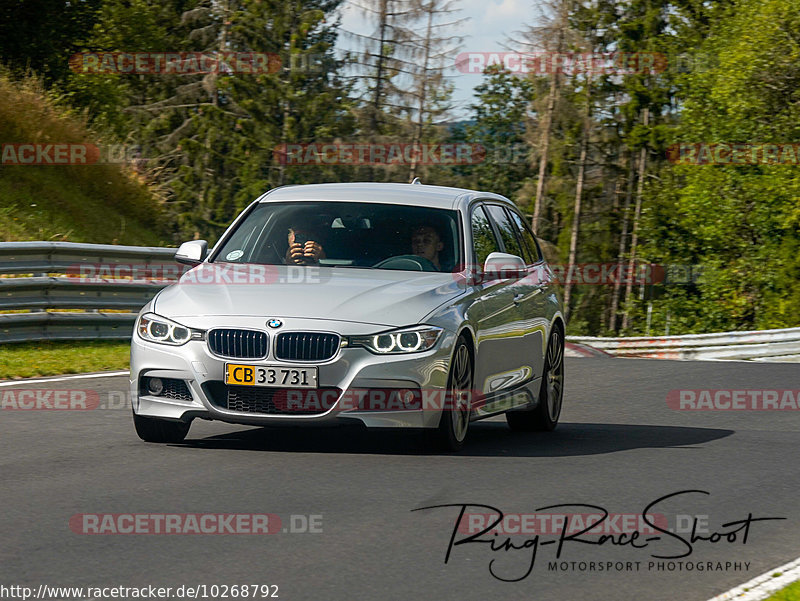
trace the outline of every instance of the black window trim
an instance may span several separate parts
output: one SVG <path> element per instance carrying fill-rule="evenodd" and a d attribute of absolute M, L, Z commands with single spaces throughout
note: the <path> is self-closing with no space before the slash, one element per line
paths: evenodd
<path fill-rule="evenodd" d="M 496 225 L 488 211 L 484 209 L 484 205 L 490 204 L 482 200 L 478 200 L 470 205 L 469 220 L 471 239 L 470 237 L 471 247 L 470 252 L 473 265 L 478 266 L 477 256 L 475 250 L 474 232 L 472 228 L 472 220 L 475 212 L 479 207 L 487 220 L 494 236 L 496 245 L 498 249 L 503 249 L 504 247 Z M 483 267 L 483 264 L 478 267 Z"/>
<path fill-rule="evenodd" d="M 509 207 L 506 203 L 501 203 L 495 200 L 482 202 L 481 204 L 486 205 L 494 205 L 500 207 L 508 212 L 515 212 L 521 219 L 523 225 L 533 237 L 537 253 L 529 253 L 533 256 L 535 254 L 539 258 L 532 263 L 527 263 L 527 267 L 540 265 L 544 262 L 544 258 L 533 233 L 520 213 L 515 208 Z M 486 214 L 491 224 L 496 237 L 503 252 L 507 252 L 502 237 L 499 232 L 499 227 L 494 221 L 490 213 L 486 210 Z M 524 240 L 520 240 L 519 234 L 514 227 L 516 237 L 521 248 L 528 248 Z M 509 214 L 512 225 L 516 225 Z"/>
<path fill-rule="evenodd" d="M 523 239 L 520 236 L 516 226 L 511 216 L 509 207 L 504 204 L 496 203 L 489 203 L 490 205 L 499 207 L 503 211 L 512 227 L 514 236 L 521 250 L 526 250 L 529 252 L 529 256 L 533 256 Z M 505 253 L 512 254 L 514 253 L 509 253 L 505 246 L 504 240 L 502 245 Z M 526 260 L 526 265 L 532 265 L 535 263 L 528 263 Z M 499 227 L 495 222 L 495 225 L 499 232 Z M 520 257 L 524 260 L 526 258 Z"/>
<path fill-rule="evenodd" d="M 509 254 L 514 254 L 507 251 L 500 228 L 500 226 L 495 222 L 493 217 L 489 211 L 488 212 L 488 207 L 493 206 L 498 206 L 502 212 L 504 208 L 504 205 L 495 201 L 496 202 L 488 202 L 484 203 L 487 207 L 486 213 L 489 219 L 492 224 L 497 237 L 500 244 L 501 252 Z"/>
<path fill-rule="evenodd" d="M 516 214 L 519 218 L 523 226 L 531 236 L 535 245 L 535 252 L 531 252 L 532 257 L 535 255 L 538 259 L 530 265 L 538 265 L 544 262 L 544 257 L 535 235 L 522 214 L 515 208 L 505 206 L 506 210 L 510 213 Z M 523 246 L 527 247 L 527 243 L 523 240 Z M 512 218 L 512 223 L 516 224 Z M 517 234 L 519 240 L 519 231 Z"/>
<path fill-rule="evenodd" d="M 528 258 L 532 259 L 536 253 L 533 253 L 519 230 L 519 227 L 513 218 L 512 211 L 508 206 L 503 206 L 506 216 L 513 229 L 514 235 L 520 248 L 526 254 Z M 528 266 L 535 264 L 535 261 L 529 261 L 524 257 L 522 258 L 525 259 Z"/>

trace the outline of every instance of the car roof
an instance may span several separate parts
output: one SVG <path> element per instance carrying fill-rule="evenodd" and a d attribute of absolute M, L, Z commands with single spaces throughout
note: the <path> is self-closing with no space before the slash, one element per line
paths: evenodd
<path fill-rule="evenodd" d="M 460 188 L 430 185 L 393 183 L 332 183 L 285 186 L 270 190 L 259 199 L 260 202 L 295 201 L 322 200 L 385 203 L 448 209 L 458 208 L 459 205 L 466 204 L 477 198 L 494 200 L 510 203 L 506 197 L 495 194 Z"/>

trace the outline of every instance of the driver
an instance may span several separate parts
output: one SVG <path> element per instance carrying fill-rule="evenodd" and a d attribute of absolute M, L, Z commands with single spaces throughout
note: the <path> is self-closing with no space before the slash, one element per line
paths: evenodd
<path fill-rule="evenodd" d="M 326 259 L 326 254 L 321 244 L 314 239 L 319 237 L 308 229 L 298 225 L 289 228 L 287 237 L 288 243 L 288 248 L 285 255 L 285 260 L 286 264 L 305 265 L 310 265 L 317 264 L 320 259 Z"/>
<path fill-rule="evenodd" d="M 436 228 L 429 225 L 417 225 L 412 229 L 411 240 L 412 254 L 428 259 L 435 266 L 437 270 L 441 270 L 441 266 L 439 258 L 439 253 L 444 249 L 444 244 Z"/>

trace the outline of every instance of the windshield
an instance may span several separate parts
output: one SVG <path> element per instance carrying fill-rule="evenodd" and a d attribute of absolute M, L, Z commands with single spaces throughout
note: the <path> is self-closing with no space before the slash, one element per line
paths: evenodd
<path fill-rule="evenodd" d="M 307 202 L 260 203 L 251 210 L 216 254 L 214 262 L 299 265 L 449 272 L 462 263 L 460 230 L 457 211 L 409 206 L 371 203 L 311 201 Z"/>

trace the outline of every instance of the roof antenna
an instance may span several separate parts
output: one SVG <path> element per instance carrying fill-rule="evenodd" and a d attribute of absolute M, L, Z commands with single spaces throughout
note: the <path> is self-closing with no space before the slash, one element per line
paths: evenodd
<path fill-rule="evenodd" d="M 414 184 L 421 185 L 421 182 L 419 178 L 417 177 L 416 177 L 412 180 L 411 184 L 413 185 Z"/>

